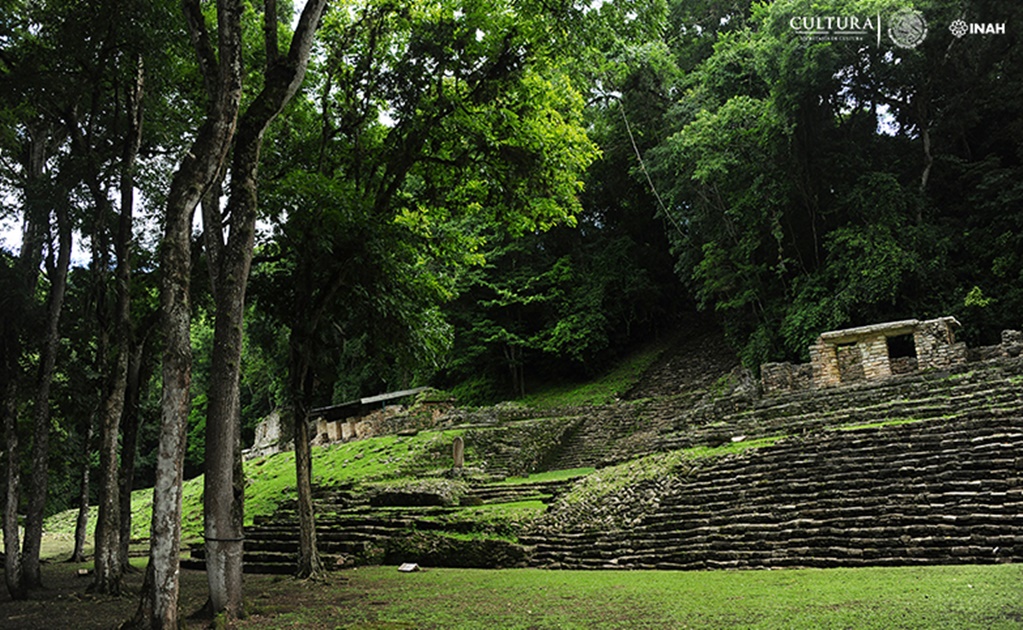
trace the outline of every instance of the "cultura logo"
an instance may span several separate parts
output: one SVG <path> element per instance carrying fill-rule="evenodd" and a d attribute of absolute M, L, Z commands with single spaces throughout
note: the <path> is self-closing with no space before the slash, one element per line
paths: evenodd
<path fill-rule="evenodd" d="M 903 48 L 914 48 L 926 38 L 927 32 L 927 24 L 921 12 L 915 10 L 905 9 L 893 15 L 889 22 L 888 35 L 896 45 Z"/>
<path fill-rule="evenodd" d="M 857 41 L 864 40 L 876 33 L 879 44 L 881 29 L 880 16 L 834 15 L 827 16 L 797 16 L 789 19 L 789 29 L 806 41 Z"/>
<path fill-rule="evenodd" d="M 965 21 L 961 20 L 956 20 L 951 23 L 949 28 L 952 34 L 957 38 L 961 38 L 965 36 L 969 31 L 969 26 Z"/>
<path fill-rule="evenodd" d="M 788 22 L 788 28 L 805 42 L 875 41 L 879 48 L 882 44 L 883 23 L 881 14 L 873 15 L 807 15 L 791 17 Z M 913 9 L 903 8 L 891 16 L 887 21 L 889 37 L 895 45 L 904 48 L 914 48 L 924 40 L 929 27 L 922 13 Z"/>

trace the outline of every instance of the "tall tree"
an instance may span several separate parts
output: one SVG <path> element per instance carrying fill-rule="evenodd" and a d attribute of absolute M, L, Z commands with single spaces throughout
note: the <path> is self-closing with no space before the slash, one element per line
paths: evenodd
<path fill-rule="evenodd" d="M 199 0 L 186 0 L 183 4 L 185 19 L 208 96 L 205 120 L 172 179 L 165 213 L 160 268 L 162 275 L 161 298 L 164 344 L 160 437 L 154 493 L 150 556 L 139 607 L 129 626 L 148 628 L 173 628 L 177 626 L 177 612 L 183 464 L 187 419 L 190 406 L 191 354 L 189 330 L 190 314 L 190 234 L 193 212 L 223 166 L 235 131 L 242 91 L 242 3 L 237 0 L 217 0 L 217 45 L 214 49 Z"/>
<path fill-rule="evenodd" d="M 33 407 L 33 425 L 32 472 L 26 521 L 23 551 L 24 559 L 23 578 L 26 588 L 38 588 L 42 586 L 40 571 L 40 557 L 43 519 L 46 503 L 49 472 L 49 438 L 51 430 L 50 398 L 60 337 L 60 323 L 66 289 L 72 246 L 72 228 L 70 210 L 66 191 L 55 200 L 56 245 L 51 247 L 47 265 L 50 288 L 47 298 L 45 333 L 40 351 L 40 360 Z"/>
<path fill-rule="evenodd" d="M 0 366 L 0 394 L 3 398 L 0 410 L 4 415 L 6 464 L 6 501 L 3 517 L 6 581 L 13 598 L 24 598 L 28 587 L 37 581 L 37 564 L 29 560 L 28 572 L 23 572 L 23 560 L 17 521 L 21 497 L 20 488 L 21 458 L 18 419 L 23 408 L 21 399 L 30 381 L 24 371 L 24 353 L 32 351 L 38 341 L 29 322 L 35 311 L 44 247 L 51 230 L 51 211 L 58 202 L 53 191 L 52 161 L 60 143 L 61 132 L 47 110 L 47 82 L 41 78 L 48 76 L 51 62 L 33 31 L 39 27 L 37 12 L 26 6 L 17 6 L 18 11 L 4 12 L 5 36 L 0 48 L 3 71 L 0 75 L 0 118 L 3 123 L 0 139 L 4 152 L 5 195 L 19 201 L 23 228 L 20 255 L 4 270 L 8 276 L 5 297 L 7 315 L 3 319 L 3 360 Z M 36 417 L 40 427 L 48 423 L 46 404 Z M 34 455 L 41 455 L 47 436 L 36 444 Z M 39 349 L 44 351 L 52 346 L 44 342 Z M 33 519 L 30 539 L 37 528 Z M 28 552 L 33 550 L 33 542 L 28 540 Z M 58 255 L 51 256 L 55 268 Z"/>
<path fill-rule="evenodd" d="M 216 314 L 206 429 L 206 465 L 204 481 L 204 536 L 212 613 L 238 617 L 242 615 L 242 562 L 244 481 L 240 464 L 240 434 L 239 383 L 245 295 L 253 253 L 257 212 L 257 181 L 261 149 L 267 128 L 297 92 L 304 78 L 313 43 L 326 0 L 309 0 L 301 13 L 288 50 L 284 56 L 278 51 L 277 0 L 266 0 L 264 4 L 266 63 L 262 90 L 247 107 L 239 122 L 231 167 L 231 190 L 226 210 L 230 230 L 226 244 L 222 244 L 219 219 L 205 228 L 215 234 L 205 242 L 212 245 L 209 261 L 217 276 L 213 285 Z"/>
<path fill-rule="evenodd" d="M 20 147 L 20 181 L 23 192 L 24 218 L 21 251 L 11 269 L 10 292 L 7 297 L 11 316 L 5 318 L 3 333 L 4 356 L 0 383 L 2 387 L 6 450 L 6 502 L 3 516 L 6 582 L 13 598 L 25 598 L 28 586 L 39 581 L 34 563 L 26 580 L 19 540 L 17 517 L 20 503 L 20 457 L 18 427 L 18 417 L 20 409 L 20 389 L 28 383 L 22 372 L 22 354 L 33 344 L 27 334 L 40 277 L 40 268 L 45 237 L 50 228 L 51 186 L 48 162 L 54 149 L 53 127 L 46 119 L 39 118 L 22 129 Z M 70 226 L 65 224 L 61 234 L 70 253 Z M 59 255 L 51 255 L 53 271 L 66 260 Z M 39 376 L 52 378 L 52 369 L 46 373 L 44 364 Z M 35 419 L 48 425 L 48 415 Z M 60 278 L 55 278 L 61 291 Z"/>
<path fill-rule="evenodd" d="M 454 270 L 476 259 L 484 224 L 497 223 L 519 233 L 570 220 L 578 209 L 579 176 L 596 153 L 580 125 L 581 99 L 560 67 L 560 31 L 552 19 L 573 13 L 564 5 L 540 7 L 528 2 L 494 0 L 464 6 L 446 1 L 366 2 L 351 10 L 332 11 L 325 19 L 325 52 L 317 86 L 319 114 L 296 120 L 290 144 L 274 156 L 279 181 L 270 200 L 283 220 L 276 263 L 267 269 L 275 292 L 261 294 L 259 302 L 289 328 L 289 401 L 294 424 L 300 529 L 299 576 L 319 571 L 312 501 L 307 409 L 326 393 L 315 385 L 326 372 L 337 379 L 337 366 L 322 365 L 325 346 L 366 338 L 379 355 L 412 358 L 419 348 L 446 348 L 450 332 L 435 306 L 450 295 Z M 309 125 L 319 125 L 318 133 L 309 134 Z"/>
<path fill-rule="evenodd" d="M 902 3 L 779 1 L 768 4 L 736 3 L 713 29 L 672 29 L 681 35 L 665 42 L 690 71 L 663 89 L 676 96 L 664 119 L 673 132 L 644 154 L 664 194 L 678 272 L 702 305 L 716 312 L 749 368 L 766 360 L 805 357 L 807 346 L 821 330 L 898 318 L 968 313 L 966 336 L 991 338 L 991 328 L 1014 325 L 1005 306 L 1019 304 L 1017 255 L 1004 253 L 1019 240 L 1018 186 L 993 183 L 1018 170 L 1015 127 L 1006 123 L 1019 113 L 1019 82 L 1012 37 L 955 37 L 944 25 L 989 14 L 1009 21 L 1020 14 L 1020 6 L 1006 2 L 968 2 L 958 7 L 940 2 L 917 2 L 914 6 L 934 28 L 913 48 L 898 47 L 883 30 Z M 882 39 L 818 41 L 793 32 L 792 15 L 879 15 Z M 678 3 L 672 15 L 684 16 L 693 5 Z"/>

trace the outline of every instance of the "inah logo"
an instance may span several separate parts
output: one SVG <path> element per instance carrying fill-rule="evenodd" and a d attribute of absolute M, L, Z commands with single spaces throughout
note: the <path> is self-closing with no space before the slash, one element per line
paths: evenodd
<path fill-rule="evenodd" d="M 924 40 L 927 34 L 927 23 L 920 11 L 905 9 L 893 15 L 889 22 L 889 36 L 896 45 L 903 48 L 914 48 Z"/>
<path fill-rule="evenodd" d="M 968 34 L 975 35 L 1002 35 L 1006 33 L 1006 23 L 966 23 L 963 19 L 958 19 L 951 23 L 949 27 L 952 34 L 957 38 L 961 38 Z"/>

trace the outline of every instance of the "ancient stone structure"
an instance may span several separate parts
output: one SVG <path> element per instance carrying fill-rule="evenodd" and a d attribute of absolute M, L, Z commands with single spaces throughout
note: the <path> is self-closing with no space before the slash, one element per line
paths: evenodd
<path fill-rule="evenodd" d="M 452 449 L 454 466 L 455 469 L 461 469 L 464 465 L 464 442 L 462 436 L 456 436 L 453 441 Z"/>
<path fill-rule="evenodd" d="M 765 393 L 829 387 L 856 382 L 876 380 L 924 369 L 945 369 L 967 361 L 968 355 L 965 343 L 955 341 L 954 327 L 960 324 L 952 316 L 922 321 L 913 319 L 832 331 L 823 333 L 809 350 L 810 364 L 770 363 L 762 366 L 762 384 Z M 1008 345 L 1003 334 L 1003 347 Z M 998 351 L 1003 356 L 1009 351 Z M 1007 331 L 1011 344 L 1011 331 Z"/>
<path fill-rule="evenodd" d="M 273 454 L 293 448 L 291 443 L 285 445 L 281 444 L 282 431 L 280 414 L 274 410 L 256 426 L 254 443 L 252 447 L 243 451 L 243 459 L 250 459 L 261 456 Z"/>

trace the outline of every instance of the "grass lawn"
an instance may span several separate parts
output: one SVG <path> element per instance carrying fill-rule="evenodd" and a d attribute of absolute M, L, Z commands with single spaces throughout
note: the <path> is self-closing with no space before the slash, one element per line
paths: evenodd
<path fill-rule="evenodd" d="M 929 628 L 1023 628 L 1023 565 L 765 571 L 679 572 L 590 572 L 533 570 L 473 570 L 437 569 L 403 575 L 391 567 L 360 568 L 343 573 L 349 583 L 327 588 L 336 590 L 336 599 L 292 611 L 259 604 L 276 600 L 271 590 L 255 597 L 251 617 L 242 627 L 367 629 L 372 628 L 548 629 L 597 628 Z"/>
<path fill-rule="evenodd" d="M 447 629 L 642 629 L 646 628 L 857 629 L 1023 629 L 1023 565 L 947 566 L 809 570 L 676 572 L 672 571 L 588 571 L 427 569 L 416 573 L 399 573 L 394 566 L 366 567 L 330 573 L 323 580 L 303 581 L 281 576 L 247 575 L 245 581 L 246 618 L 236 623 L 236 628 L 297 628 L 314 630 Z M 99 629 L 115 627 L 136 609 L 142 571 L 127 575 L 124 597 L 94 596 L 85 592 L 91 578 L 76 578 L 76 570 L 92 566 L 53 562 L 42 565 L 45 589 L 33 592 L 29 601 L 13 602 L 0 588 L 0 630 Z M 204 571 L 181 571 L 181 616 L 184 630 L 205 628 L 208 620 L 189 618 L 208 597 Z M 132 563 L 141 568 L 146 559 L 135 559 Z"/>

